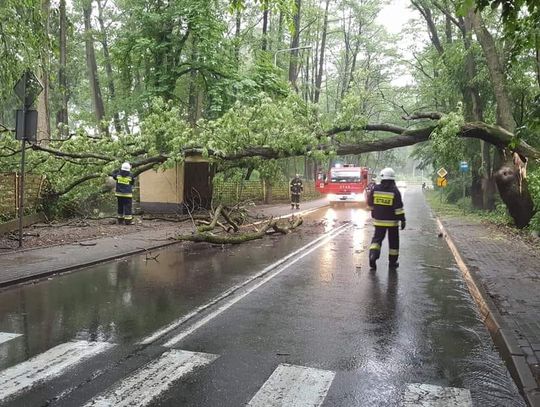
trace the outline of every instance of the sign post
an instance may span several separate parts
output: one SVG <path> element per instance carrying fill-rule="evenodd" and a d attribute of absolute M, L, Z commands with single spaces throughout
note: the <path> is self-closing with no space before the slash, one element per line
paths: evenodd
<path fill-rule="evenodd" d="M 441 167 L 437 172 L 438 177 L 437 182 L 437 184 L 441 189 L 447 187 L 448 183 L 446 176 L 448 174 L 447 170 L 443 167 Z M 440 192 L 441 204 L 443 200 L 443 198 L 442 189 Z"/>
<path fill-rule="evenodd" d="M 463 189 L 462 195 L 463 201 L 464 201 L 466 193 L 465 178 L 465 173 L 468 172 L 469 168 L 468 162 L 464 161 L 461 161 L 460 163 L 460 167 L 459 167 L 461 174 L 462 187 Z M 465 206 L 464 209 L 465 211 Z"/>
<path fill-rule="evenodd" d="M 16 139 L 21 141 L 21 160 L 20 171 L 19 194 L 19 247 L 23 246 L 23 231 L 25 179 L 25 157 L 26 141 L 35 141 L 37 132 L 37 111 L 30 109 L 36 98 L 42 92 L 43 87 L 37 77 L 31 71 L 26 71 L 17 82 L 14 88 L 15 93 L 22 102 L 22 109 L 16 111 Z"/>

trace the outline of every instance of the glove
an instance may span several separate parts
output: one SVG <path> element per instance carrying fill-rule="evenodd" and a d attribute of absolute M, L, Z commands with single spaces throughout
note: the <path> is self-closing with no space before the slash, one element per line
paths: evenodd
<path fill-rule="evenodd" d="M 401 221 L 401 230 L 404 230 L 406 226 L 406 221 L 402 220 L 404 221 Z"/>

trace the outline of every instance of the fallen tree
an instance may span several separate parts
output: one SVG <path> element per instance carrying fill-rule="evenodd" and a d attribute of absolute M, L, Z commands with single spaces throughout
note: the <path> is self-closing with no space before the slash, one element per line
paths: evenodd
<path fill-rule="evenodd" d="M 279 221 L 272 218 L 259 223 L 260 226 L 253 224 L 241 227 L 234 219 L 236 211 L 243 209 L 237 205 L 233 210 L 220 204 L 213 212 L 209 221 L 205 220 L 194 221 L 195 225 L 200 225 L 191 233 L 177 236 L 176 239 L 180 241 L 189 241 L 198 243 L 225 244 L 239 244 L 250 241 L 260 239 L 268 235 L 276 233 L 285 235 L 302 225 L 303 221 L 301 217 L 292 217 L 286 220 Z M 219 225 L 221 233 L 216 233 L 215 230 Z M 250 227 L 254 228 L 254 231 L 247 231 Z"/>
<path fill-rule="evenodd" d="M 419 112 L 402 118 L 406 121 L 423 120 L 429 122 L 422 127 L 407 128 L 385 123 L 354 126 L 340 126 L 315 133 L 309 142 L 278 147 L 259 141 L 254 137 L 253 146 L 246 141 L 240 144 L 229 143 L 224 139 L 220 145 L 221 149 L 209 148 L 205 145 L 185 147 L 178 151 L 162 152 L 150 156 L 148 151 L 137 146 L 126 150 L 124 157 L 132 162 L 133 171 L 136 175 L 182 156 L 197 154 L 202 154 L 216 161 L 231 162 L 256 157 L 267 159 L 276 159 L 296 156 L 320 154 L 352 155 L 409 146 L 428 141 L 439 125 L 438 121 L 444 116 L 440 112 Z M 472 138 L 482 140 L 496 147 L 500 153 L 502 164 L 494 174 L 500 195 L 517 227 L 525 227 L 534 214 L 534 205 L 528 190 L 526 175 L 526 166 L 529 159 L 540 160 L 540 151 L 501 127 L 481 122 L 468 122 L 460 126 L 458 136 L 462 138 Z M 91 168 L 119 162 L 117 155 L 91 151 L 87 152 L 63 149 L 61 142 L 59 148 L 54 148 L 49 145 L 31 144 L 29 149 L 82 165 L 89 162 Z M 68 184 L 53 191 L 55 198 L 64 195 L 86 182 L 104 177 L 103 172 L 93 171 L 89 168 Z M 388 137 L 366 140 L 364 136 L 366 132 L 391 133 Z M 336 137 L 341 133 L 350 134 L 349 140 L 359 140 L 340 144 Z"/>

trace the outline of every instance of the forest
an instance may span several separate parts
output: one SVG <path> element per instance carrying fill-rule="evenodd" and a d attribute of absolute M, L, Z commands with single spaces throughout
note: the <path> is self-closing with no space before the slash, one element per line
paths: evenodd
<path fill-rule="evenodd" d="M 43 204 L 60 208 L 90 199 L 103 191 L 104 179 L 124 161 L 131 161 L 136 175 L 153 168 L 170 168 L 183 161 L 187 154 L 200 153 L 210 159 L 217 176 L 248 178 L 254 174 L 268 181 L 289 177 L 291 159 L 301 163 L 305 176 L 312 177 L 318 167 L 343 156 L 378 169 L 388 165 L 403 169 L 408 161 L 431 177 L 436 169 L 444 166 L 451 176 L 459 176 L 459 161 L 471 163 L 466 197 L 474 208 L 491 211 L 504 205 L 516 227 L 540 229 L 540 4 L 533 0 L 232 0 L 3 0 L 0 4 L 0 174 L 19 171 L 22 143 L 14 138 L 15 110 L 21 107 L 13 88 L 23 73 L 32 71 L 44 87 L 33 105 L 38 114 L 37 141 L 24 144 L 28 171 L 46 176 L 47 188 Z M 461 198 L 459 187 L 445 190 L 448 200 Z M 397 19 L 404 9 L 412 17 L 401 25 Z"/>

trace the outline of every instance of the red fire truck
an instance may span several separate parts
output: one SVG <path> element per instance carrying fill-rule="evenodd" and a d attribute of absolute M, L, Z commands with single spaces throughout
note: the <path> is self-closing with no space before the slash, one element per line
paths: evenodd
<path fill-rule="evenodd" d="M 369 168 L 365 167 L 356 167 L 352 165 L 344 164 L 345 165 L 336 164 L 327 174 L 323 173 L 319 173 L 317 178 L 316 189 L 320 192 L 327 195 L 330 204 L 341 202 L 351 202 L 362 203 L 366 201 L 366 189 L 370 181 Z"/>

